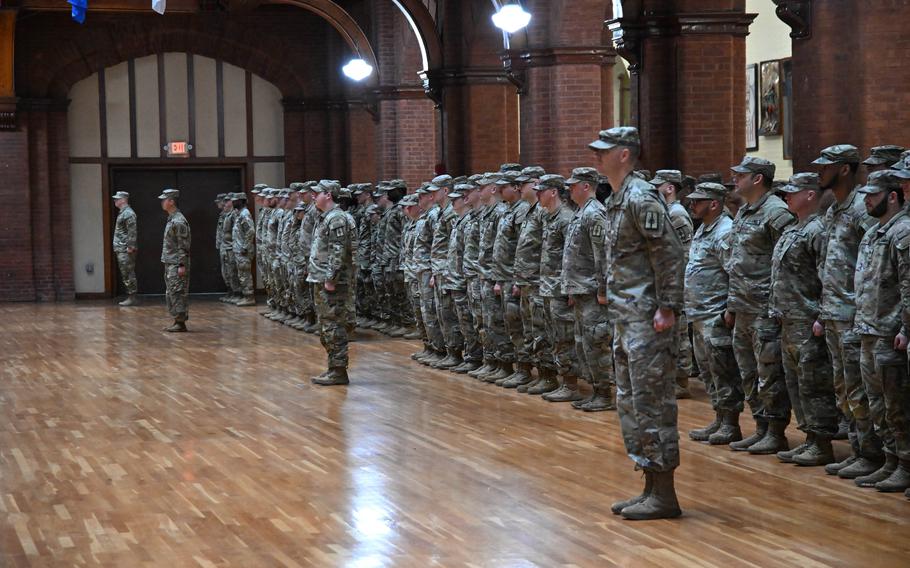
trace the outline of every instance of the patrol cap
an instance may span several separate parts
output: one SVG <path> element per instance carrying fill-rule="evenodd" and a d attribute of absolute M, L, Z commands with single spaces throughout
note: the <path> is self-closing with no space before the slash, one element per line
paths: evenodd
<path fill-rule="evenodd" d="M 789 181 L 777 190 L 783 193 L 795 193 L 806 190 L 814 190 L 818 191 L 821 189 L 820 184 L 820 179 L 817 173 L 804 172 L 795 174 L 789 178 Z"/>
<path fill-rule="evenodd" d="M 118 191 L 111 197 L 116 200 L 119 199 L 129 199 L 129 193 L 124 191 Z"/>
<path fill-rule="evenodd" d="M 317 193 L 328 193 L 335 199 L 341 196 L 342 189 L 338 181 L 322 179 L 313 187 L 313 191 Z M 349 191 L 346 191 L 347 195 L 351 195 Z"/>
<path fill-rule="evenodd" d="M 537 166 L 530 166 L 522 169 L 520 173 L 522 174 L 515 180 L 520 183 L 525 183 L 533 179 L 539 179 L 546 173 L 543 167 Z"/>
<path fill-rule="evenodd" d="M 713 172 L 700 175 L 697 179 L 697 184 L 706 183 L 710 183 L 723 184 L 723 179 L 720 173 Z"/>
<path fill-rule="evenodd" d="M 454 186 L 454 182 L 452 176 L 447 174 L 444 174 L 434 177 L 431 182 L 431 185 L 435 186 L 438 189 L 446 188 L 450 188 Z"/>
<path fill-rule="evenodd" d="M 653 178 L 651 171 L 644 169 L 635 170 L 631 173 L 637 177 L 645 181 L 648 181 Z"/>
<path fill-rule="evenodd" d="M 500 165 L 500 174 L 509 171 L 516 171 L 520 172 L 523 169 L 521 164 L 515 163 L 505 163 Z"/>
<path fill-rule="evenodd" d="M 301 182 L 294 182 L 289 185 L 289 187 L 290 191 L 297 192 L 305 190 L 305 184 Z"/>
<path fill-rule="evenodd" d="M 418 198 L 416 194 L 407 194 L 399 201 L 399 205 L 406 207 L 411 206 L 416 206 L 419 202 Z"/>
<path fill-rule="evenodd" d="M 775 164 L 763 158 L 746 156 L 739 165 L 733 166 L 729 169 L 737 173 L 742 173 L 761 174 L 768 179 L 773 179 L 776 168 Z"/>
<path fill-rule="evenodd" d="M 640 148 L 641 144 L 638 128 L 625 126 L 620 126 L 600 131 L 598 135 L 598 139 L 590 143 L 588 147 L 594 150 L 608 150 L 618 146 L 633 148 Z"/>
<path fill-rule="evenodd" d="M 479 184 L 480 180 L 485 176 L 482 174 L 473 174 L 467 178 L 468 181 L 474 184 Z"/>
<path fill-rule="evenodd" d="M 462 183 L 454 186 L 454 191 L 463 195 L 465 195 L 470 192 L 475 190 L 477 188 L 473 184 L 467 183 Z M 448 197 L 453 197 L 450 193 Z"/>
<path fill-rule="evenodd" d="M 161 200 L 168 199 L 178 199 L 180 194 L 179 190 L 167 188 L 169 189 L 163 189 L 162 193 L 157 198 Z"/>
<path fill-rule="evenodd" d="M 541 176 L 537 185 L 533 188 L 538 191 L 553 189 L 561 190 L 565 189 L 566 181 L 563 176 L 556 174 L 546 174 Z"/>
<path fill-rule="evenodd" d="M 458 190 L 453 188 L 453 191 L 449 192 L 446 196 L 450 199 L 464 198 L 464 193 Z"/>
<path fill-rule="evenodd" d="M 847 144 L 842 144 L 828 147 L 822 150 L 820 157 L 813 161 L 812 164 L 817 165 L 844 164 L 858 164 L 860 161 L 859 151 L 855 146 Z"/>
<path fill-rule="evenodd" d="M 695 190 L 686 197 L 690 200 L 713 200 L 724 201 L 730 190 L 727 187 L 720 183 L 712 182 L 702 182 L 697 184 Z"/>
<path fill-rule="evenodd" d="M 500 178 L 496 181 L 494 183 L 501 186 L 508 185 L 515 185 L 521 182 L 517 181 L 521 177 L 521 172 L 516 170 L 509 170 L 504 172 Z"/>
<path fill-rule="evenodd" d="M 374 214 L 378 214 L 380 212 L 380 208 L 378 205 L 374 204 L 370 204 L 365 208 L 364 213 L 367 217 Z"/>
<path fill-rule="evenodd" d="M 261 194 L 264 190 L 268 188 L 268 184 L 255 184 L 251 192 L 255 195 Z"/>
<path fill-rule="evenodd" d="M 463 176 L 458 176 L 454 178 L 453 177 L 452 184 L 453 187 L 457 185 L 466 183 L 467 181 L 467 176 L 461 175 Z"/>
<path fill-rule="evenodd" d="M 870 151 L 871 155 L 862 162 L 865 165 L 874 166 L 886 164 L 891 165 L 897 163 L 901 158 L 901 154 L 905 151 L 905 147 L 894 145 L 884 145 L 882 146 L 872 147 Z"/>
<path fill-rule="evenodd" d="M 502 173 L 498 172 L 486 172 L 481 179 L 477 181 L 480 185 L 484 186 L 496 183 L 502 177 Z"/>
<path fill-rule="evenodd" d="M 649 182 L 657 187 L 666 183 L 673 183 L 678 185 L 682 185 L 683 179 L 682 173 L 678 170 L 658 170 L 655 177 Z"/>
<path fill-rule="evenodd" d="M 243 192 L 234 192 L 236 193 L 229 194 L 229 198 L 233 200 L 242 200 L 247 198 L 246 194 Z"/>
<path fill-rule="evenodd" d="M 284 188 L 279 190 L 278 189 L 277 196 L 279 199 L 285 199 L 289 197 L 291 192 L 292 191 L 288 188 Z"/>
<path fill-rule="evenodd" d="M 294 206 L 294 211 L 297 212 L 305 211 L 308 207 L 306 203 L 302 201 L 298 203 L 297 203 L 295 207 Z"/>
<path fill-rule="evenodd" d="M 858 189 L 858 193 L 867 194 L 875 194 L 883 192 L 897 191 L 901 191 L 901 178 L 897 177 L 894 170 L 882 170 L 871 173 L 868 178 L 866 184 Z"/>
<path fill-rule="evenodd" d="M 598 184 L 600 181 L 600 176 L 596 168 L 590 167 L 581 167 L 573 169 L 571 177 L 565 181 L 565 185 L 571 185 L 583 182 L 587 182 L 593 184 Z"/>
<path fill-rule="evenodd" d="M 215 203 L 219 203 L 223 202 L 226 198 L 228 194 L 224 193 L 221 193 L 217 194 L 215 199 L 214 201 Z"/>
<path fill-rule="evenodd" d="M 910 179 L 910 155 L 906 155 L 893 165 L 891 170 L 890 170 L 893 176 L 902 180 Z"/>

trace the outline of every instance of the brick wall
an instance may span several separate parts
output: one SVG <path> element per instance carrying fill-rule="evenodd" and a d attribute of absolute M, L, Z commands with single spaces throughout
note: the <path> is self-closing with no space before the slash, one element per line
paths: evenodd
<path fill-rule="evenodd" d="M 30 185 L 29 175 L 27 119 L 20 117 L 20 130 L 12 132 L 0 132 L 0 176 L 4 180 L 0 185 L 0 199 L 5 204 L 0 210 L 0 248 L 3 252 L 0 256 L 0 301 L 30 301 L 35 299 L 31 236 L 31 210 L 28 189 Z"/>

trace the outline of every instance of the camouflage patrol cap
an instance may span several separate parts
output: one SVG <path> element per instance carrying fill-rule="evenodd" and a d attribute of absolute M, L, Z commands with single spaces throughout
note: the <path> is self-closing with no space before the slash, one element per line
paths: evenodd
<path fill-rule="evenodd" d="M 533 179 L 538 179 L 546 173 L 543 167 L 537 166 L 530 166 L 522 169 L 521 174 L 516 180 L 519 183 L 525 183 L 530 181 Z"/>
<path fill-rule="evenodd" d="M 723 179 L 721 174 L 713 172 L 700 175 L 697 179 L 697 184 L 706 183 L 712 183 L 723 184 Z"/>
<path fill-rule="evenodd" d="M 515 163 L 505 163 L 500 165 L 500 174 L 509 171 L 516 171 L 520 172 L 523 169 L 521 164 Z"/>
<path fill-rule="evenodd" d="M 564 177 L 556 174 L 546 174 L 541 176 L 538 183 L 534 188 L 535 190 L 540 191 L 551 189 L 564 190 L 566 185 L 566 181 Z"/>
<path fill-rule="evenodd" d="M 895 170 L 881 170 L 870 174 L 865 185 L 859 188 L 857 192 L 863 194 L 875 194 L 883 192 L 897 191 L 901 191 L 901 179 L 895 175 Z"/>
<path fill-rule="evenodd" d="M 215 203 L 219 203 L 223 202 L 228 194 L 224 193 L 220 193 L 218 194 L 217 194 L 215 199 L 214 201 Z"/>
<path fill-rule="evenodd" d="M 129 199 L 129 193 L 124 191 L 118 191 L 111 197 L 116 200 L 119 199 Z"/>
<path fill-rule="evenodd" d="M 714 200 L 723 201 L 729 193 L 730 189 L 722 184 L 713 182 L 703 182 L 697 184 L 695 190 L 686 197 L 690 200 Z"/>
<path fill-rule="evenodd" d="M 416 194 L 405 195 L 398 203 L 398 204 L 404 207 L 417 206 L 419 202 L 418 198 Z"/>
<path fill-rule="evenodd" d="M 481 179 L 477 181 L 482 187 L 487 185 L 494 184 L 502 177 L 502 172 L 486 172 Z"/>
<path fill-rule="evenodd" d="M 461 183 L 454 186 L 455 191 L 464 195 L 473 191 L 477 189 L 475 185 L 468 183 Z M 451 197 L 451 193 L 449 196 Z"/>
<path fill-rule="evenodd" d="M 479 184 L 480 180 L 485 176 L 482 174 L 473 174 L 467 178 L 469 182 L 476 184 Z"/>
<path fill-rule="evenodd" d="M 733 166 L 729 169 L 737 173 L 741 173 L 762 174 L 765 178 L 773 180 L 776 169 L 775 164 L 763 158 L 746 156 L 739 165 Z"/>
<path fill-rule="evenodd" d="M 782 193 L 797 193 L 806 190 L 812 190 L 819 191 L 821 188 L 819 175 L 816 173 L 805 172 L 795 174 L 789 178 L 788 182 L 777 190 Z"/>
<path fill-rule="evenodd" d="M 673 183 L 678 185 L 682 185 L 683 179 L 682 173 L 678 170 L 658 170 L 654 178 L 649 181 L 652 185 L 659 186 L 665 183 Z"/>
<path fill-rule="evenodd" d="M 255 195 L 259 195 L 259 194 L 263 193 L 264 190 L 268 188 L 268 184 L 255 184 L 251 192 Z"/>
<path fill-rule="evenodd" d="M 822 150 L 820 157 L 813 161 L 812 164 L 817 165 L 844 164 L 856 164 L 860 162 L 860 156 L 857 147 L 847 144 L 842 144 L 828 147 Z"/>
<path fill-rule="evenodd" d="M 235 200 L 243 200 L 247 198 L 246 194 L 243 192 L 236 192 L 228 195 L 232 196 L 230 198 L 230 199 Z"/>
<path fill-rule="evenodd" d="M 286 199 L 290 196 L 291 190 L 288 188 L 284 188 L 279 190 L 278 189 L 277 196 L 279 199 Z"/>
<path fill-rule="evenodd" d="M 596 168 L 590 167 L 581 167 L 573 169 L 571 177 L 565 181 L 565 185 L 571 185 L 583 182 L 591 183 L 593 185 L 600 183 L 600 176 Z"/>
<path fill-rule="evenodd" d="M 898 162 L 901 158 L 901 154 L 905 151 L 905 147 L 894 145 L 884 145 L 882 146 L 872 147 L 870 151 L 871 155 L 862 162 L 865 165 L 873 166 L 882 165 L 892 165 Z"/>
<path fill-rule="evenodd" d="M 642 169 L 637 170 L 633 170 L 632 174 L 641 179 L 645 181 L 648 181 L 653 178 L 652 174 L 650 170 Z"/>
<path fill-rule="evenodd" d="M 296 204 L 296 205 L 293 210 L 296 212 L 306 211 L 306 210 L 308 206 L 305 202 L 301 201 Z"/>
<path fill-rule="evenodd" d="M 454 199 L 463 198 L 465 195 L 465 192 L 456 188 L 465 186 L 462 183 L 452 188 L 452 190 L 446 195 L 450 199 Z"/>
<path fill-rule="evenodd" d="M 370 204 L 364 210 L 364 215 L 369 216 L 374 214 L 378 214 L 382 211 L 381 210 L 379 206 L 375 204 Z"/>
<path fill-rule="evenodd" d="M 434 177 L 427 189 L 431 191 L 437 191 L 441 189 L 447 189 L 452 188 L 454 184 L 452 176 L 444 174 Z"/>
<path fill-rule="evenodd" d="M 891 171 L 893 176 L 902 180 L 910 179 L 910 154 L 909 154 L 902 157 L 899 161 L 892 165 Z"/>
<path fill-rule="evenodd" d="M 407 191 L 408 187 L 406 181 L 402 179 L 395 179 L 390 181 L 386 185 L 387 189 L 398 189 L 402 190 Z"/>
<path fill-rule="evenodd" d="M 461 175 L 463 176 L 458 176 L 454 178 L 453 177 L 452 183 L 453 187 L 457 185 L 466 183 L 468 178 L 466 177 L 468 176 Z"/>
<path fill-rule="evenodd" d="M 519 183 L 519 178 L 522 177 L 520 171 L 514 170 L 508 170 L 502 174 L 500 178 L 493 183 L 500 186 L 511 185 L 515 185 Z"/>
<path fill-rule="evenodd" d="M 588 147 L 594 150 L 608 150 L 618 146 L 632 148 L 640 148 L 641 144 L 638 128 L 625 126 L 620 126 L 600 131 L 598 135 L 598 139 L 590 143 Z"/>
<path fill-rule="evenodd" d="M 164 189 L 158 197 L 158 199 L 162 200 L 167 199 L 178 199 L 180 195 L 179 190 L 173 189 L 167 188 L 169 189 Z"/>
<path fill-rule="evenodd" d="M 289 189 L 294 192 L 297 192 L 305 190 L 305 184 L 301 182 L 294 182 L 289 185 Z"/>

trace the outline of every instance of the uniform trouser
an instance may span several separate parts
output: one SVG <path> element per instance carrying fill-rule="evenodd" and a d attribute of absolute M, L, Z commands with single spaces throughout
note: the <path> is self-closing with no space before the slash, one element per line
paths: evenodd
<path fill-rule="evenodd" d="M 741 374 L 743 391 L 755 418 L 760 420 L 789 423 L 791 407 L 783 371 L 780 343 L 781 326 L 776 320 L 754 314 L 737 313 L 733 333 L 734 351 Z"/>
<path fill-rule="evenodd" d="M 510 361 L 513 347 L 506 332 L 502 302 L 500 297 L 495 294 L 494 290 L 495 282 L 483 279 L 481 283 L 481 289 L 483 328 L 483 345 L 484 359 L 491 361 L 506 362 Z"/>
<path fill-rule="evenodd" d="M 861 340 L 859 335 L 854 332 L 852 322 L 829 320 L 824 320 L 825 338 L 832 362 L 834 385 L 838 406 L 851 425 L 850 439 L 858 449 L 860 455 L 873 459 L 879 459 L 882 453 L 882 444 L 875 432 L 870 414 L 869 401 L 863 382 L 860 366 L 861 354 Z"/>
<path fill-rule="evenodd" d="M 676 345 L 677 349 L 676 362 L 676 377 L 688 379 L 687 378 L 693 375 L 692 350 L 689 333 L 689 322 L 684 314 L 680 314 L 677 319 L 676 333 L 677 337 Z"/>
<path fill-rule="evenodd" d="M 539 339 L 546 343 L 541 349 L 540 368 L 557 371 L 561 376 L 573 375 L 578 376 L 575 336 L 575 317 L 573 307 L 568 305 L 568 297 L 564 296 L 544 297 L 544 324 L 546 332 L 546 339 Z M 543 357 L 544 353 L 549 353 L 552 357 Z"/>
<path fill-rule="evenodd" d="M 385 274 L 380 266 L 366 274 L 367 281 L 365 292 L 366 296 L 364 306 L 364 314 L 375 319 L 391 323 L 391 313 L 390 306 L 388 302 L 390 296 L 385 278 Z"/>
<path fill-rule="evenodd" d="M 481 359 L 484 355 L 483 348 L 483 344 L 485 333 L 483 325 L 482 290 L 482 281 L 476 277 L 471 277 L 467 279 L 467 290 L 468 304 L 472 318 L 473 336 L 479 344 Z"/>
<path fill-rule="evenodd" d="M 706 388 L 714 410 L 740 414 L 744 407 L 744 397 L 739 369 L 734 355 L 732 330 L 726 327 L 721 314 L 706 319 L 692 322 L 695 352 Z"/>
<path fill-rule="evenodd" d="M 133 295 L 137 293 L 138 288 L 135 270 L 136 254 L 131 254 L 127 252 L 116 252 L 118 266 L 125 291 L 129 295 Z"/>
<path fill-rule="evenodd" d="M 410 306 L 408 298 L 408 292 L 405 284 L 403 272 L 396 268 L 386 268 L 383 274 L 385 297 L 384 304 L 390 305 L 391 318 L 393 322 L 402 327 L 410 327 L 414 326 L 413 311 Z"/>
<path fill-rule="evenodd" d="M 675 330 L 669 330 L 659 333 L 654 330 L 652 318 L 642 321 L 616 323 L 613 345 L 616 363 L 617 406 L 623 438 L 627 453 L 636 465 L 647 471 L 656 472 L 671 471 L 679 465 L 679 449 L 677 423 L 677 404 L 675 396 L 675 383 L 673 370 L 676 337 Z"/>
<path fill-rule="evenodd" d="M 253 279 L 251 270 L 252 264 L 251 256 L 248 252 L 247 254 L 234 252 L 234 258 L 237 269 L 238 282 L 239 286 L 239 292 L 246 296 L 252 296 L 254 293 Z"/>
<path fill-rule="evenodd" d="M 811 330 L 814 321 L 782 319 L 781 349 L 787 389 L 799 430 L 830 437 L 836 433 L 838 419 L 831 363 L 824 337 L 816 337 Z"/>
<path fill-rule="evenodd" d="M 178 275 L 179 269 L 179 264 L 164 264 L 164 272 L 166 291 L 166 302 L 168 313 L 175 318 L 175 321 L 184 322 L 188 320 L 188 304 L 190 269 L 190 264 L 188 258 L 185 263 L 185 273 L 183 277 Z"/>
<path fill-rule="evenodd" d="M 368 296 L 373 293 L 372 284 L 369 280 L 370 270 L 362 267 L 357 270 L 356 279 L 356 295 L 357 315 L 364 316 L 368 315 L 368 311 L 367 306 L 369 301 Z"/>
<path fill-rule="evenodd" d="M 322 284 L 317 284 L 314 288 L 315 306 L 319 321 L 320 333 L 320 340 L 327 353 L 328 367 L 348 367 L 348 333 L 351 323 L 351 306 L 353 290 L 349 286 L 337 285 L 335 291 L 327 292 Z"/>
<path fill-rule="evenodd" d="M 229 292 L 234 293 L 238 293 L 240 288 L 239 278 L 237 272 L 237 266 L 232 249 L 225 249 L 220 252 L 221 269 L 223 280 Z"/>
<path fill-rule="evenodd" d="M 482 358 L 482 349 L 474 322 L 474 317 L 471 309 L 469 296 L 467 287 L 463 289 L 450 290 L 449 292 L 454 302 L 456 312 L 463 341 L 462 356 L 465 361 L 470 362 L 479 362 Z"/>
<path fill-rule="evenodd" d="M 527 353 L 524 362 L 540 367 L 545 360 L 548 369 L 554 366 L 552 349 L 546 330 L 546 308 L 544 299 L 539 295 L 539 286 L 535 285 L 521 286 L 520 307 L 521 320 L 524 334 L 523 339 L 524 348 Z"/>
<path fill-rule="evenodd" d="M 408 297 L 416 326 L 420 334 L 422 342 L 424 343 L 425 348 L 429 348 L 429 343 L 422 315 L 421 303 L 419 290 L 420 290 L 419 282 L 415 279 L 407 279 L 405 283 L 408 289 Z"/>
<path fill-rule="evenodd" d="M 435 303 L 437 311 L 437 317 L 444 340 L 446 349 L 461 352 L 464 346 L 464 337 L 461 330 L 459 319 L 456 309 L 455 300 L 450 290 L 443 289 L 443 278 L 438 275 L 435 278 L 435 287 L 433 288 L 435 296 Z"/>
<path fill-rule="evenodd" d="M 312 288 L 312 284 L 306 281 L 307 275 L 306 265 L 299 264 L 294 267 L 294 272 L 290 275 L 291 279 L 291 293 L 293 298 L 292 303 L 296 314 L 300 316 L 304 316 L 312 312 L 312 306 L 310 305 L 310 291 Z"/>
<path fill-rule="evenodd" d="M 281 300 L 283 289 L 281 270 L 281 264 L 277 258 L 273 258 L 271 262 L 270 272 L 271 288 L 270 298 L 274 306 L 279 307 L 281 306 Z"/>
<path fill-rule="evenodd" d="M 607 306 L 599 304 L 595 293 L 581 295 L 572 295 L 571 298 L 574 303 L 574 330 L 576 350 L 584 372 L 583 376 L 594 386 L 595 391 L 607 389 L 615 383 L 614 374 L 613 347 L 613 323 L 609 320 Z"/>
<path fill-rule="evenodd" d="M 893 349 L 893 337 L 861 335 L 861 357 L 860 364 L 863 381 L 869 402 L 870 413 L 876 433 L 881 440 L 886 453 L 895 455 L 902 461 L 910 459 L 910 401 L 907 354 L 905 350 L 898 351 Z"/>
<path fill-rule="evenodd" d="M 501 292 L 500 298 L 504 319 L 506 333 L 510 343 L 509 348 L 505 353 L 505 362 L 516 362 L 525 363 L 530 362 L 527 349 L 524 343 L 524 331 L 521 317 L 520 298 L 512 293 L 513 281 L 500 282 Z"/>
<path fill-rule="evenodd" d="M 274 292 L 271 269 L 271 261 L 268 257 L 268 250 L 263 254 L 267 257 L 262 259 L 262 255 L 256 258 L 259 263 L 259 274 L 261 275 L 263 284 L 266 292 L 268 305 L 274 307 L 274 300 L 273 296 Z"/>
<path fill-rule="evenodd" d="M 431 348 L 439 352 L 445 351 L 445 341 L 441 330 L 436 308 L 435 295 L 434 289 L 430 286 L 431 272 L 427 270 L 420 273 L 418 277 L 421 312 L 428 340 Z"/>

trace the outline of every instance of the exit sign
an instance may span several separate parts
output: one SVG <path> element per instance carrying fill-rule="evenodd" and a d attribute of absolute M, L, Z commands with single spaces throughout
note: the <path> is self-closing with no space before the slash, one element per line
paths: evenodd
<path fill-rule="evenodd" d="M 164 146 L 166 152 L 168 157 L 189 157 L 189 153 L 193 147 L 185 141 L 173 141 Z"/>

